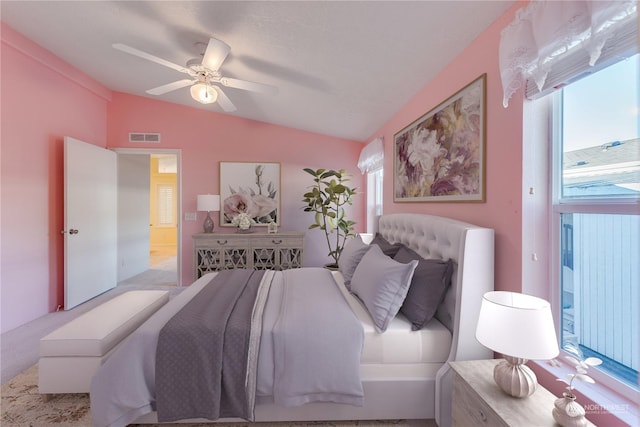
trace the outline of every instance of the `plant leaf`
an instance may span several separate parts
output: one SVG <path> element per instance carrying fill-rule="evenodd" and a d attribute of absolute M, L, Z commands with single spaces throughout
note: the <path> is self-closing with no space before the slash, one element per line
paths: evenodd
<path fill-rule="evenodd" d="M 595 384 L 595 380 L 594 380 L 590 377 L 587 375 L 583 374 L 579 374 L 575 377 L 578 379 L 588 383 Z"/>
<path fill-rule="evenodd" d="M 594 357 L 588 357 L 588 358 L 584 360 L 584 363 L 590 366 L 597 366 L 602 364 L 602 360 L 598 358 Z"/>
<path fill-rule="evenodd" d="M 570 361 L 572 365 L 576 366 L 580 365 L 580 360 L 579 360 L 572 356 L 565 356 L 566 359 Z"/>

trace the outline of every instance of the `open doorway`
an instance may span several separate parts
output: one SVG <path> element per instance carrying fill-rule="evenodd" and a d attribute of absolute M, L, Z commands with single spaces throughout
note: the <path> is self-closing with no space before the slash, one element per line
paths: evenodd
<path fill-rule="evenodd" d="M 180 286 L 180 261 L 181 255 L 180 234 L 180 150 L 116 149 L 118 156 L 118 285 L 152 286 L 150 285 Z"/>
<path fill-rule="evenodd" d="M 177 197 L 177 156 L 173 154 L 150 154 L 150 213 L 149 217 L 150 223 L 150 252 L 149 269 L 154 270 L 172 272 L 176 275 L 175 279 L 177 282 L 177 232 L 178 220 Z M 167 274 L 166 280 L 172 278 Z"/>

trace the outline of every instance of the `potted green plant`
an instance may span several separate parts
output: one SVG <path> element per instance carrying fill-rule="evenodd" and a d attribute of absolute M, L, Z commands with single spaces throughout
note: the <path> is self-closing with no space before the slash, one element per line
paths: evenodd
<path fill-rule="evenodd" d="M 329 251 L 329 255 L 334 261 L 327 265 L 328 268 L 337 268 L 341 253 L 348 237 L 352 235 L 356 222 L 346 219 L 344 206 L 352 204 L 352 198 L 356 193 L 356 189 L 346 185 L 350 176 L 345 170 L 333 170 L 304 168 L 305 171 L 313 177 L 314 184 L 310 187 L 310 191 L 304 194 L 305 212 L 315 212 L 315 222 L 309 226 L 309 229 L 319 228 L 324 231 Z"/>

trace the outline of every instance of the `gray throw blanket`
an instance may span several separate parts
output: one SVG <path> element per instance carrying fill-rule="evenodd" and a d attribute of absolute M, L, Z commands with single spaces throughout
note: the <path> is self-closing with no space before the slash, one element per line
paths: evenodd
<path fill-rule="evenodd" d="M 223 270 L 215 276 L 208 285 L 165 325 L 160 332 L 156 354 L 156 407 L 159 422 L 168 422 L 192 418 L 202 418 L 213 420 L 223 417 L 253 418 L 251 400 L 253 396 L 247 396 L 246 384 L 252 315 L 257 294 L 264 271 L 242 270 Z"/>

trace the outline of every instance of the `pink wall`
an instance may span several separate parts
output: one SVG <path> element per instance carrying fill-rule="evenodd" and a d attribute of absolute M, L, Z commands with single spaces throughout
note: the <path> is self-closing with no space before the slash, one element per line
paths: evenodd
<path fill-rule="evenodd" d="M 63 136 L 70 136 L 103 147 L 149 147 L 128 143 L 128 132 L 162 132 L 162 143 L 153 147 L 182 149 L 182 212 L 194 212 L 196 194 L 217 192 L 219 185 L 218 161 L 261 161 L 280 162 L 282 175 L 282 230 L 306 230 L 311 220 L 301 209 L 301 197 L 310 181 L 301 168 L 344 168 L 354 173 L 353 184 L 363 189 L 363 181 L 355 166 L 362 143 L 325 136 L 124 94 L 111 92 L 2 23 L 2 63 L 1 196 L 2 216 L 0 293 L 1 297 L 1 331 L 5 332 L 55 310 L 63 301 L 63 238 L 59 231 L 63 229 Z M 200 230 L 203 217 L 199 213 L 197 222 L 183 222 L 183 283 L 192 282 L 192 253 L 191 234 Z M 321 265 L 327 253 L 316 229 L 307 233 L 305 244 L 305 264 Z M 352 210 L 353 217 L 364 229 L 364 208 L 358 200 Z"/>
<path fill-rule="evenodd" d="M 111 92 L 2 23 L 1 100 L 2 118 L 1 141 L 1 201 L 2 207 L 1 230 L 1 331 L 7 331 L 56 309 L 63 300 L 63 276 L 62 263 L 63 241 L 60 231 L 63 227 L 63 136 L 70 136 L 105 147 L 107 130 L 106 109 Z"/>
<path fill-rule="evenodd" d="M 302 196 L 312 182 L 310 176 L 303 172 L 303 168 L 345 169 L 353 174 L 352 184 L 359 188 L 364 188 L 364 180 L 355 166 L 363 143 L 321 135 L 203 110 L 115 92 L 108 109 L 108 147 L 113 148 L 139 148 L 180 149 L 182 157 L 182 219 L 185 212 L 195 212 L 197 194 L 219 194 L 219 161 L 277 162 L 281 163 L 281 230 L 306 231 L 313 218 L 302 211 Z M 182 220 L 182 281 L 186 285 L 193 281 L 193 253 L 192 234 L 201 231 L 204 214 L 199 212 L 197 222 Z M 328 251 L 319 230 L 307 231 L 305 242 L 305 265 L 319 266 L 329 261 L 326 255 Z M 161 144 L 132 144 L 128 142 L 128 132 L 161 132 Z M 359 231 L 365 230 L 364 211 L 365 197 L 361 194 L 354 204 L 351 214 L 358 223 Z M 213 221 L 218 224 L 217 216 Z"/>
<path fill-rule="evenodd" d="M 507 110 L 502 105 L 502 90 L 498 65 L 498 50 L 500 31 L 513 19 L 514 11 L 522 5 L 512 8 L 495 22 L 473 42 L 463 52 L 373 135 L 384 135 L 385 145 L 385 172 L 384 195 L 384 213 L 407 212 L 425 213 L 446 216 L 495 229 L 495 289 L 500 290 L 521 291 L 521 264 L 522 118 L 522 101 L 515 96 Z M 486 72 L 486 203 L 397 203 L 393 201 L 393 140 L 394 134 Z"/>
<path fill-rule="evenodd" d="M 61 138 L 66 134 L 103 146 L 116 147 L 137 147 L 127 142 L 127 132 L 161 132 L 163 141 L 157 148 L 180 148 L 183 155 L 182 212 L 195 211 L 195 194 L 217 191 L 219 184 L 218 161 L 277 161 L 282 163 L 283 191 L 283 229 L 305 229 L 309 221 L 301 214 L 299 198 L 309 181 L 301 169 L 305 167 L 345 168 L 357 172 L 354 165 L 360 146 L 357 142 L 338 139 L 118 93 L 108 103 L 88 81 L 57 58 L 3 26 L 3 81 L 12 81 L 3 85 L 3 214 L 2 305 L 8 307 L 21 306 L 13 303 L 28 295 L 48 295 L 32 303 L 39 306 L 16 318 L 28 319 L 53 309 L 62 302 L 62 241 L 57 234 L 62 225 Z M 497 53 L 500 30 L 512 19 L 516 5 L 477 39 L 432 82 L 420 92 L 374 135 L 385 135 L 386 170 L 393 171 L 392 148 L 393 134 L 483 73 L 487 73 L 487 96 L 486 203 L 393 203 L 391 172 L 385 183 L 385 212 L 422 212 L 448 216 L 494 228 L 496 232 L 496 289 L 520 290 L 522 117 L 521 102 L 514 98 L 509 109 L 502 108 Z M 196 222 L 183 222 L 183 282 L 189 283 L 191 276 L 191 233 L 199 231 L 201 215 Z M 305 257 L 315 265 L 324 254 L 324 247 L 310 244 L 317 235 L 308 233 Z M 23 323 L 3 309 L 3 331 Z M 357 205 L 353 213 L 364 228 L 364 209 Z M 21 91 L 34 91 L 39 99 L 51 102 L 32 102 Z M 38 53 L 25 55 L 14 49 L 15 45 L 25 46 Z M 354 173 L 355 185 L 364 188 L 360 174 Z M 70 79 L 51 69 L 65 67 Z M 39 267 L 24 270 L 25 263 Z M 6 148 L 14 140 L 21 141 Z"/>
<path fill-rule="evenodd" d="M 500 33 L 514 18 L 516 11 L 528 3 L 519 1 L 497 20 L 473 42 L 433 80 L 373 135 L 383 135 L 385 142 L 385 169 L 384 198 L 384 213 L 407 212 L 426 213 L 445 216 L 495 229 L 495 289 L 522 292 L 522 220 L 523 97 L 520 91 L 511 98 L 508 109 L 502 107 L 502 87 L 500 79 L 498 53 Z M 486 203 L 394 203 L 393 198 L 393 180 L 386 177 L 392 177 L 393 165 L 393 135 L 484 73 L 487 73 L 486 102 Z M 546 371 L 534 365 L 540 384 L 559 396 L 563 391 L 560 383 Z M 600 413 L 589 413 L 587 417 L 598 425 L 617 426 L 627 425 L 603 409 Z M 583 405 L 595 404 L 584 396 L 579 396 Z"/>
<path fill-rule="evenodd" d="M 156 147 L 182 149 L 182 212 L 194 212 L 196 194 L 218 191 L 219 186 L 218 161 L 280 161 L 282 169 L 282 230 L 305 230 L 310 220 L 301 211 L 300 198 L 309 181 L 302 167 L 344 168 L 354 172 L 354 185 L 363 188 L 365 184 L 354 166 L 360 149 L 359 143 L 118 93 L 111 95 L 109 91 L 2 24 L 2 106 L 1 262 L 2 332 L 6 331 L 55 309 L 62 301 L 62 240 L 58 231 L 62 228 L 62 136 L 67 135 L 101 146 L 116 147 L 149 147 L 127 143 L 127 132 L 161 132 L 163 142 Z M 417 212 L 447 216 L 493 228 L 496 232 L 496 289 L 521 291 L 522 253 L 522 141 L 523 127 L 522 94 L 512 97 L 508 110 L 503 108 L 498 66 L 498 48 L 500 32 L 524 3 L 518 2 L 482 34 L 442 72 L 373 135 L 385 137 L 385 170 L 393 171 L 393 134 L 482 74 L 487 73 L 486 164 L 486 203 L 393 203 L 392 173 L 386 173 L 384 213 Z M 199 231 L 203 217 L 199 214 L 197 222 L 183 222 L 183 282 L 191 282 L 191 234 Z M 308 231 L 306 242 L 307 264 L 319 265 L 326 253 L 319 235 Z M 364 196 L 352 209 L 360 230 L 364 229 Z M 551 390 L 557 385 L 552 377 L 541 373 L 540 383 Z M 616 421 L 605 415 L 598 422 L 614 425 Z"/>

